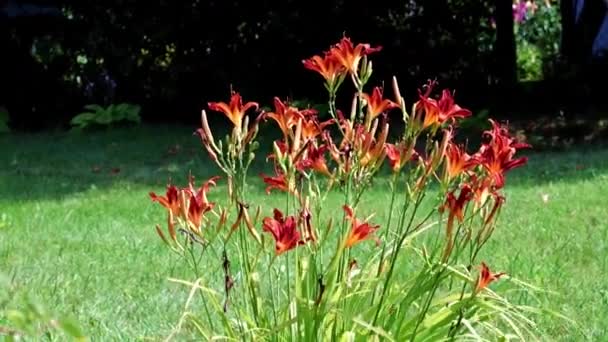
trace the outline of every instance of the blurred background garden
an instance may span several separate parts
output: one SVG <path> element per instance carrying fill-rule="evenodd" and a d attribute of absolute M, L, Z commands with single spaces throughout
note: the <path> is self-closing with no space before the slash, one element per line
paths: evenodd
<path fill-rule="evenodd" d="M 478 113 L 489 112 L 511 121 L 524 120 L 527 128 L 550 140 L 562 135 L 564 139 L 594 139 L 606 122 L 597 120 L 605 110 L 603 90 L 608 33 L 604 1 L 515 1 L 512 5 L 494 1 L 459 1 L 455 0 L 354 2 L 297 1 L 249 3 L 236 1 L 161 2 L 152 5 L 131 1 L 99 3 L 3 0 L 0 13 L 3 52 L 1 106 L 3 123 L 18 131 L 68 128 L 73 117 L 82 112 L 85 105 L 95 104 L 104 107 L 124 103 L 140 106 L 143 122 L 197 122 L 196 114 L 208 101 L 228 94 L 231 85 L 249 98 L 270 100 L 274 95 L 309 104 L 325 103 L 324 93 L 311 86 L 315 82 L 296 61 L 345 34 L 360 41 L 370 41 L 390 51 L 379 56 L 375 79 L 385 81 L 395 73 L 406 87 L 403 91 L 407 99 L 416 99 L 418 87 L 430 79 L 437 79 L 443 87 L 457 89 L 459 99 Z"/>
<path fill-rule="evenodd" d="M 517 298 L 523 303 L 537 303 L 576 322 L 570 325 L 549 316 L 538 320 L 539 329 L 548 340 L 608 340 L 608 286 L 604 280 L 608 267 L 608 95 L 605 81 L 608 76 L 608 4 L 601 0 L 484 0 L 322 1 L 318 0 L 246 1 L 42 1 L 0 0 L 0 338 L 28 332 L 35 339 L 64 340 L 56 328 L 74 337 L 88 336 L 95 340 L 159 340 L 171 333 L 180 317 L 188 292 L 167 282 L 167 278 L 186 278 L 186 269 L 169 256 L 153 229 L 159 214 L 146 196 L 151 188 L 159 192 L 169 179 L 184 183 L 188 171 L 203 179 L 218 173 L 193 133 L 200 125 L 200 113 L 210 101 L 227 100 L 232 90 L 269 108 L 275 95 L 300 106 L 327 112 L 327 94 L 301 62 L 344 36 L 384 48 L 374 59 L 374 83 L 390 85 L 392 75 L 398 77 L 402 95 L 409 104 L 418 99 L 418 89 L 432 78 L 443 88 L 454 89 L 458 103 L 474 113 L 460 124 L 463 131 L 479 133 L 488 128 L 488 117 L 508 123 L 517 140 L 531 144 L 528 166 L 513 172 L 509 198 L 495 238 L 486 252 L 500 268 L 548 291 L 539 296 Z M 210 124 L 221 132 L 228 129 L 224 116 L 209 115 Z M 382 190 L 374 190 L 364 201 L 381 209 Z M 260 140 L 272 141 L 264 122 L 260 128 Z M 262 203 L 264 186 L 260 182 L 255 196 Z M 338 98 L 338 104 L 347 109 L 352 98 Z"/>

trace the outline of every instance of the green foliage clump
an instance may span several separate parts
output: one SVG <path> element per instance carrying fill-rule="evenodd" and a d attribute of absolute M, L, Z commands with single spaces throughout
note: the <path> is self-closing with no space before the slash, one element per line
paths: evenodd
<path fill-rule="evenodd" d="M 126 103 L 122 103 L 116 105 L 112 104 L 104 108 L 104 107 L 95 104 L 84 106 L 88 111 L 82 113 L 76 116 L 71 120 L 71 124 L 78 129 L 84 129 L 93 126 L 109 126 L 116 123 L 127 122 L 140 123 L 141 121 L 140 114 L 141 108 L 140 106 Z"/>

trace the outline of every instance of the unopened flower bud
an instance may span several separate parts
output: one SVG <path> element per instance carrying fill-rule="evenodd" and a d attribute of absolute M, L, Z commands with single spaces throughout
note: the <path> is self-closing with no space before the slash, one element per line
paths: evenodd
<path fill-rule="evenodd" d="M 207 139 L 212 147 L 217 151 L 218 149 L 215 143 L 213 135 L 208 123 L 206 112 L 205 110 L 202 110 L 201 118 L 202 120 L 202 127 Z"/>
<path fill-rule="evenodd" d="M 358 98 L 356 94 L 353 98 L 352 104 L 351 105 L 351 109 L 350 118 L 351 122 L 354 122 L 357 112 L 357 100 Z"/>
<path fill-rule="evenodd" d="M 395 102 L 400 106 L 402 105 L 403 99 L 401 94 L 400 91 L 396 76 L 393 76 L 392 79 L 392 85 L 394 93 L 395 98 Z"/>
<path fill-rule="evenodd" d="M 280 162 L 283 161 L 284 157 L 284 156 L 282 153 L 280 148 L 276 142 L 277 141 L 273 142 L 273 147 L 274 153 L 276 160 Z"/>

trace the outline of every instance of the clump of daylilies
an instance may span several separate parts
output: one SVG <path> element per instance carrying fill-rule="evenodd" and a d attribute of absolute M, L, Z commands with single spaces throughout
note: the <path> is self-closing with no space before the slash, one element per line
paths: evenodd
<path fill-rule="evenodd" d="M 229 103 L 211 102 L 208 109 L 226 116 L 234 128 L 224 140 L 216 140 L 208 123 L 206 110 L 202 111 L 202 127 L 196 131 L 206 151 L 224 174 L 226 194 L 217 204 L 208 200 L 209 189 L 221 180 L 216 176 L 197 186 L 192 175 L 185 189 L 169 184 L 165 196 L 149 195 L 168 210 L 166 231 L 157 226 L 158 235 L 192 266 L 198 279 L 189 285 L 202 296 L 203 318 L 184 314 L 204 338 L 228 338 L 238 340 L 395 340 L 438 340 L 458 338 L 496 338 L 532 334 L 531 322 L 517 307 L 487 288 L 505 273 L 493 273 L 477 256 L 493 233 L 504 199 L 505 173 L 526 163 L 526 157 L 515 158 L 516 151 L 528 146 L 516 141 L 502 124 L 491 120 L 491 129 L 484 133 L 480 149 L 472 153 L 454 140 L 459 121 L 472 115 L 454 102 L 453 93 L 445 89 L 435 98 L 436 82 L 429 82 L 419 92 L 419 98 L 408 111 L 395 77 L 392 81 L 392 97 L 381 87 L 367 87 L 373 70 L 369 56 L 380 51 L 380 47 L 353 43 L 345 37 L 326 52 L 303 61 L 304 67 L 321 75 L 328 93 L 328 113 L 296 107 L 286 100 L 275 98 L 271 112 L 259 112 L 258 102 L 243 102 L 240 93 L 232 93 Z M 264 122 L 279 128 L 280 138 L 273 142 L 265 159 L 273 165 L 271 174 L 262 174 L 256 184 L 264 183 L 269 202 L 279 206 L 263 205 L 248 172 L 260 145 L 256 141 L 259 125 Z M 349 77 L 355 88 L 351 107 L 345 113 L 335 107 L 341 85 Z M 389 139 L 390 122 L 404 120 L 398 139 Z M 368 201 L 383 201 L 380 212 L 372 213 Z M 378 176 L 384 170 L 391 175 Z"/>

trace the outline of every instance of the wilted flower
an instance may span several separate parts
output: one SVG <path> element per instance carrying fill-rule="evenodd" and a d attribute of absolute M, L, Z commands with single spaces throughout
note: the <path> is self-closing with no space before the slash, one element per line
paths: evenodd
<path fill-rule="evenodd" d="M 261 243 L 261 238 L 258 233 L 255 229 L 252 222 L 248 212 L 248 206 L 238 201 L 238 212 L 237 219 L 232 225 L 230 235 L 244 222 L 246 227 L 251 234 L 258 243 Z"/>
<path fill-rule="evenodd" d="M 274 209 L 274 218 L 266 217 L 263 221 L 263 230 L 272 234 L 275 241 L 275 252 L 277 256 L 292 249 L 304 243 L 300 236 L 300 234 L 297 230 L 296 225 L 296 221 L 294 217 L 290 216 L 285 219 L 282 212 L 277 209 Z"/>
<path fill-rule="evenodd" d="M 303 208 L 300 213 L 300 224 L 303 228 L 304 235 L 305 241 L 310 241 L 317 242 L 317 235 L 316 231 L 312 225 L 312 216 L 311 212 L 309 208 L 310 204 L 309 203 L 309 198 L 307 197 L 304 202 Z"/>
<path fill-rule="evenodd" d="M 345 247 L 349 248 L 356 244 L 365 240 L 372 239 L 376 241 L 376 245 L 380 243 L 380 240 L 373 234 L 379 229 L 379 225 L 372 225 L 367 222 L 357 219 L 354 215 L 353 209 L 349 205 L 344 205 L 343 209 L 345 212 L 347 220 L 351 221 L 351 229 L 348 236 L 346 240 Z"/>
<path fill-rule="evenodd" d="M 229 104 L 221 102 L 208 102 L 209 109 L 220 112 L 224 113 L 228 117 L 235 127 L 242 128 L 242 121 L 245 114 L 249 109 L 253 109 L 257 110 L 259 106 L 257 102 L 248 102 L 243 105 L 243 102 L 240 94 L 236 92 L 232 94 Z"/>
<path fill-rule="evenodd" d="M 456 218 L 461 224 L 464 220 L 464 209 L 469 201 L 473 198 L 473 194 L 469 185 L 465 184 L 460 189 L 458 197 L 455 196 L 454 191 L 449 192 L 444 205 L 439 208 L 440 212 L 447 210 L 449 211 L 447 224 L 446 227 L 446 237 L 447 243 L 443 255 L 443 259 L 445 262 L 451 253 L 454 244 L 453 237 L 454 218 Z"/>

